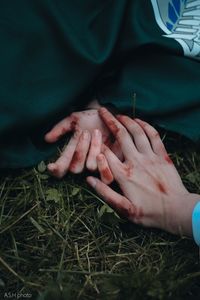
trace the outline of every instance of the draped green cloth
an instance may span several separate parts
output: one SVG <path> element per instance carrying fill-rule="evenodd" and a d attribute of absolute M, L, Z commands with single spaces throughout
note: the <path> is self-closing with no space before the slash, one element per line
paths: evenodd
<path fill-rule="evenodd" d="M 56 151 L 56 145 L 49 145 L 44 142 L 44 134 L 58 121 L 72 112 L 83 109 L 88 102 L 96 96 L 103 105 L 112 104 L 122 111 L 131 111 L 133 103 L 132 96 L 136 92 L 136 115 L 152 121 L 156 125 L 182 134 L 196 141 L 200 139 L 200 63 L 198 59 L 185 57 L 181 46 L 176 40 L 165 37 L 163 32 L 156 22 L 151 1 L 142 0 L 19 0 L 9 0 L 0 2 L 0 168 L 31 166 L 43 159 L 47 158 Z"/>

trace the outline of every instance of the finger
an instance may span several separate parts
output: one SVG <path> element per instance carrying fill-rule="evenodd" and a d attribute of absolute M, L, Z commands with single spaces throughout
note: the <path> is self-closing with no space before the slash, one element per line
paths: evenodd
<path fill-rule="evenodd" d="M 60 137 L 69 132 L 73 130 L 75 130 L 76 124 L 76 119 L 72 116 L 68 116 L 70 117 L 67 117 L 55 125 L 45 136 L 45 141 L 51 143 L 56 142 Z"/>
<path fill-rule="evenodd" d="M 134 206 L 128 199 L 114 191 L 108 186 L 100 180 L 96 178 L 89 176 L 91 177 L 87 177 L 87 182 L 90 186 L 94 188 L 95 190 L 107 203 L 109 205 L 118 213 L 122 216 L 128 218 L 129 220 L 133 220 L 134 219 L 135 211 L 136 211 Z"/>
<path fill-rule="evenodd" d="M 87 155 L 89 149 L 91 136 L 90 135 L 89 131 L 85 130 L 82 134 L 80 138 L 77 146 L 72 159 L 69 169 L 71 172 L 77 174 L 82 172 L 84 168 Z"/>
<path fill-rule="evenodd" d="M 100 108 L 99 110 L 99 114 L 106 125 L 110 130 L 119 143 L 120 146 L 122 150 L 124 157 L 127 159 L 134 155 L 135 156 L 138 152 L 133 142 L 131 137 L 126 129 L 106 108 Z"/>
<path fill-rule="evenodd" d="M 98 170 L 100 174 L 102 182 L 103 182 L 108 185 L 112 183 L 114 179 L 112 173 L 110 169 L 107 161 L 104 155 L 103 154 L 99 154 L 97 157 L 97 162 Z"/>
<path fill-rule="evenodd" d="M 120 146 L 118 142 L 119 141 L 115 141 L 111 146 L 110 148 L 113 153 L 117 156 L 120 161 L 123 161 L 124 159 L 124 157 Z"/>
<path fill-rule="evenodd" d="M 59 178 L 61 178 L 66 174 L 68 170 L 73 156 L 76 148 L 79 141 L 80 135 L 81 137 L 82 132 L 83 131 L 79 130 L 75 132 L 73 136 L 70 140 L 68 144 L 65 148 L 58 160 L 54 163 L 49 164 L 48 166 L 48 170 L 55 176 Z"/>
<path fill-rule="evenodd" d="M 90 149 L 89 152 L 86 164 L 87 169 L 89 169 L 91 171 L 95 171 L 97 168 L 97 162 L 96 160 L 98 155 L 100 154 L 102 142 L 102 135 L 100 131 L 96 129 L 95 129 L 92 134 L 91 141 Z"/>
<path fill-rule="evenodd" d="M 108 165 L 115 180 L 119 183 L 120 180 L 121 182 L 121 178 L 125 178 L 125 169 L 124 165 L 117 157 L 107 146 L 103 145 L 102 148 L 102 152 L 104 155 L 108 163 Z"/>
<path fill-rule="evenodd" d="M 135 120 L 143 129 L 149 139 L 151 143 L 152 148 L 154 152 L 155 153 L 159 155 L 163 156 L 167 155 L 167 152 L 163 143 L 161 139 L 159 134 L 156 129 L 151 126 L 151 125 L 146 122 L 139 119 L 135 119 Z"/>
<path fill-rule="evenodd" d="M 152 149 L 148 138 L 141 126 L 136 122 L 132 119 L 127 116 L 122 115 L 118 115 L 117 118 L 126 128 L 130 133 L 133 136 L 135 144 L 139 152 L 146 154 L 151 153 L 152 153 Z"/>

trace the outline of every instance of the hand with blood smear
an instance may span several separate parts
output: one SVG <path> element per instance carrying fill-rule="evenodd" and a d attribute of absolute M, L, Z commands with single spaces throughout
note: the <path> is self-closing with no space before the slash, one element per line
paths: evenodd
<path fill-rule="evenodd" d="M 45 135 L 45 140 L 50 143 L 56 142 L 59 138 L 69 132 L 74 132 L 74 134 L 56 162 L 48 165 L 48 168 L 51 173 L 57 177 L 62 178 L 69 170 L 74 173 L 80 173 L 83 169 L 85 165 L 86 157 L 87 159 L 87 164 L 88 169 L 95 170 L 97 166 L 96 161 L 96 157 L 100 152 L 102 141 L 102 134 L 104 143 L 109 135 L 109 131 L 103 123 L 98 114 L 98 110 L 91 110 L 93 109 L 84 111 L 72 113 L 72 114 L 64 119 L 55 126 L 50 132 Z M 88 159 L 87 156 L 89 150 Z"/>
<path fill-rule="evenodd" d="M 99 153 L 101 148 L 102 142 L 108 145 L 110 141 L 110 133 L 106 126 L 99 116 L 97 108 L 101 107 L 100 106 L 97 101 L 91 102 L 88 110 L 73 113 L 69 116 L 64 119 L 54 126 L 52 130 L 45 135 L 45 140 L 50 143 L 54 143 L 55 142 L 64 135 L 69 132 L 74 132 L 74 134 L 56 162 L 49 164 L 48 167 L 49 171 L 56 177 L 61 178 L 69 171 L 73 173 L 79 173 L 83 171 L 85 164 L 89 170 L 94 171 L 97 169 L 97 165 L 96 158 Z M 113 144 L 113 149 L 116 148 L 116 144 Z"/>
<path fill-rule="evenodd" d="M 126 116 L 118 116 L 117 120 L 109 111 L 102 107 L 99 111 L 100 116 L 117 140 L 120 146 L 124 156 L 124 162 L 120 161 L 112 151 L 106 146 L 102 147 L 102 152 L 97 158 L 98 167 L 101 177 L 111 175 L 106 171 L 108 166 L 112 173 L 112 175 L 121 188 L 123 195 L 116 192 L 107 185 L 103 181 L 91 176 L 87 178 L 87 182 L 102 196 L 107 203 L 121 215 L 128 218 L 132 222 L 146 226 L 158 228 L 168 231 L 175 234 L 192 235 L 191 221 L 191 217 L 194 206 L 200 198 L 200 195 L 189 193 L 184 186 L 178 173 L 173 163 L 169 157 L 157 131 L 147 123 L 138 119 L 133 120 Z"/>

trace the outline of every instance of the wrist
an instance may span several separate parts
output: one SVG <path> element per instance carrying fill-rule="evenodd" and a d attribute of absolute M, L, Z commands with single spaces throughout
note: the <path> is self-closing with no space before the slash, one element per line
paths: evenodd
<path fill-rule="evenodd" d="M 182 236 L 187 236 L 191 237 L 193 236 L 192 225 L 192 216 L 195 205 L 200 201 L 200 195 L 191 193 L 187 193 L 171 199 L 170 204 L 171 204 L 168 209 L 167 220 L 168 220 L 167 225 L 167 231 L 168 231 L 174 234 Z"/>

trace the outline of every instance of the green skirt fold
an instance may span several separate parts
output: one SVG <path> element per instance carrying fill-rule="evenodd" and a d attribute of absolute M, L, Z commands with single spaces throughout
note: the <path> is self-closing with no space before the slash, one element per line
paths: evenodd
<path fill-rule="evenodd" d="M 112 104 L 123 112 L 129 112 L 133 110 L 132 96 L 136 92 L 136 115 L 141 116 L 164 128 L 180 133 L 196 141 L 200 139 L 200 93 L 199 82 L 200 76 L 199 59 L 184 57 L 182 46 L 175 40 L 165 37 L 163 32 L 156 22 L 155 16 L 151 1 L 141 0 L 95 0 L 72 0 L 59 1 L 53 0 L 13 0 L 0 2 L 0 140 L 1 168 L 13 168 L 31 166 L 55 153 L 57 145 L 47 145 L 44 141 L 44 134 L 59 120 L 74 111 L 84 109 L 85 105 L 94 97 L 98 97 L 102 105 Z"/>

